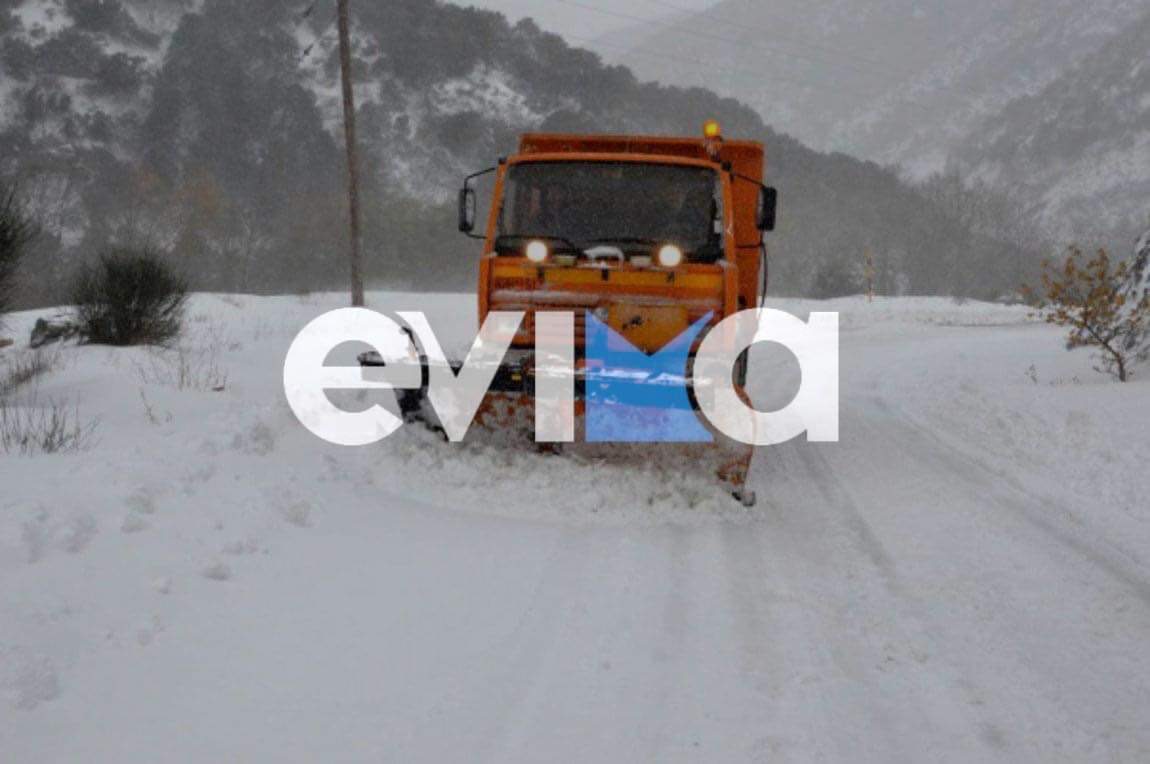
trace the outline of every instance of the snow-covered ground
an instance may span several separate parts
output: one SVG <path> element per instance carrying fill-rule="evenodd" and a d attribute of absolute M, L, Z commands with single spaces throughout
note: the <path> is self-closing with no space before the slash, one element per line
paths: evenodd
<path fill-rule="evenodd" d="M 1145 761 L 1150 759 L 1150 382 L 1117 385 L 1091 371 L 1087 353 L 1066 353 L 1057 330 L 1028 321 L 1025 309 L 930 299 L 773 303 L 801 315 L 813 309 L 842 311 L 842 443 L 796 443 L 760 451 L 752 475 L 760 506 L 746 511 L 698 477 L 525 453 L 444 446 L 413 430 L 369 449 L 325 446 L 296 423 L 281 395 L 282 358 L 292 337 L 311 318 L 342 303 L 338 296 L 265 298 L 204 295 L 195 299 L 183 352 L 67 346 L 50 374 L 20 392 L 20 400 L 64 401 L 97 426 L 88 451 L 48 456 L 0 456 L 0 759 L 16 762 L 109 761 Z M 377 293 L 373 308 L 426 310 L 457 347 L 475 330 L 472 298 Z M 752 392 L 761 403 L 787 396 L 797 369 L 767 345 L 754 358 Z M 25 338 L 36 313 L 11 317 L 7 333 Z M 0 366 L 23 350 L 0 351 Z"/>

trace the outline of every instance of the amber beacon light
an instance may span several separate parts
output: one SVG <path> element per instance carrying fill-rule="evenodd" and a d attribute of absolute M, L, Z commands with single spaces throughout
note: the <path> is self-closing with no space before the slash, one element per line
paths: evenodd
<path fill-rule="evenodd" d="M 720 125 L 716 120 L 708 120 L 704 125 L 705 148 L 708 155 L 713 161 L 718 161 L 723 140 Z"/>

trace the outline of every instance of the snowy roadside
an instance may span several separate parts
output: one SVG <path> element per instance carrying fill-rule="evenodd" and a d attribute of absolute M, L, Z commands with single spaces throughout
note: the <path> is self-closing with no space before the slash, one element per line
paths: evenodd
<path fill-rule="evenodd" d="M 194 643 L 210 631 L 224 652 L 241 637 L 219 613 L 260 603 L 265 618 L 242 617 L 247 628 L 290 621 L 293 582 L 302 597 L 330 597 L 321 579 L 364 581 L 366 597 L 398 598 L 378 606 L 419 611 L 430 598 L 466 613 L 475 604 L 440 582 L 466 570 L 495 602 L 519 603 L 530 582 L 491 564 L 496 558 L 536 572 L 545 567 L 544 541 L 608 532 L 701 532 L 759 520 L 774 510 L 769 500 L 750 513 L 691 477 L 482 449 L 446 450 L 414 431 L 372 448 L 350 451 L 323 445 L 296 423 L 280 393 L 282 358 L 295 333 L 313 316 L 343 304 L 340 295 L 268 298 L 199 294 L 192 302 L 188 332 L 179 352 L 68 346 L 61 350 L 55 370 L 21 391 L 16 400 L 66 400 L 87 421 L 98 422 L 91 447 L 78 453 L 0 458 L 0 748 L 44 760 L 64 760 L 94 734 L 81 717 L 109 681 L 161 691 L 161 682 L 185 683 L 189 671 L 213 673 L 212 654 Z M 1056 330 L 1027 321 L 1026 309 L 933 299 L 774 303 L 803 317 L 812 309 L 843 312 L 843 409 L 898 421 L 1041 499 L 1141 565 L 1150 537 L 1150 478 L 1142 461 L 1150 449 L 1150 382 L 1118 386 L 1092 373 L 1086 353 L 1065 353 Z M 375 294 L 369 302 L 378 309 L 426 309 L 448 346 L 462 348 L 474 331 L 474 302 L 469 296 Z M 337 544 L 370 540 L 382 550 L 376 568 L 343 572 Z M 225 723 L 232 702 L 246 706 L 261 689 L 236 680 L 212 722 Z M 434 545 L 461 567 L 420 569 L 423 545 Z M 11 316 L 8 333 L 24 338 L 39 312 Z M 72 744 L 51 739 L 71 725 L 83 730 Z M 420 581 L 420 596 L 408 595 L 395 576 Z M 765 390 L 773 383 L 765 362 L 754 383 Z M 122 711 L 122 720 L 151 713 L 144 704 Z M 433 655 L 406 641 L 401 647 L 424 661 Z M 340 623 L 331 623 L 333 646 L 346 636 Z M 838 449 L 867 448 L 846 436 Z M 105 740 L 100 750 L 110 759 L 116 741 Z M 185 652 L 203 663 L 180 663 Z"/>

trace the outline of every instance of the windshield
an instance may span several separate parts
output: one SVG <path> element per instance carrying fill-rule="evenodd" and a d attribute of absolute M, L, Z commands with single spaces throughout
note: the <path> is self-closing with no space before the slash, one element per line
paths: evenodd
<path fill-rule="evenodd" d="M 722 252 L 713 222 L 721 207 L 721 188 L 714 170 L 699 167 L 618 162 L 537 162 L 512 165 L 506 174 L 503 206 L 499 218 L 500 237 L 547 237 L 564 240 L 580 248 L 602 244 L 615 245 L 627 252 L 649 253 L 651 248 L 673 242 L 690 255 L 719 257 Z"/>

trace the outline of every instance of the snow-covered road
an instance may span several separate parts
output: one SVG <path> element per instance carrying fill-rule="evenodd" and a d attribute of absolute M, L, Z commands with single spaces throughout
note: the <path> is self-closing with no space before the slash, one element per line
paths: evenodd
<path fill-rule="evenodd" d="M 1025 310 L 933 300 L 779 304 L 792 311 L 843 310 L 841 444 L 794 443 L 761 451 L 751 476 L 761 504 L 749 512 L 692 477 L 523 454 L 441 446 L 416 432 L 355 452 L 323 446 L 295 423 L 278 393 L 278 364 L 294 330 L 337 299 L 204 298 L 196 299 L 193 339 L 229 375 L 226 393 L 177 389 L 144 352 L 69 348 L 57 371 L 39 384 L 43 395 L 78 397 L 82 412 L 101 417 L 99 446 L 84 454 L 0 459 L 0 759 L 15 761 L 1146 761 L 1150 756 L 1150 481 L 1150 384 L 1110 385 L 1089 371 L 1089 358 L 1064 353 L 1056 331 L 1026 323 Z M 764 347 L 752 366 L 757 401 L 779 400 L 794 386 L 796 368 Z M 475 328 L 468 299 L 443 296 L 418 301 L 464 337 Z M 401 295 L 375 295 L 376 307 L 411 307 Z"/>

